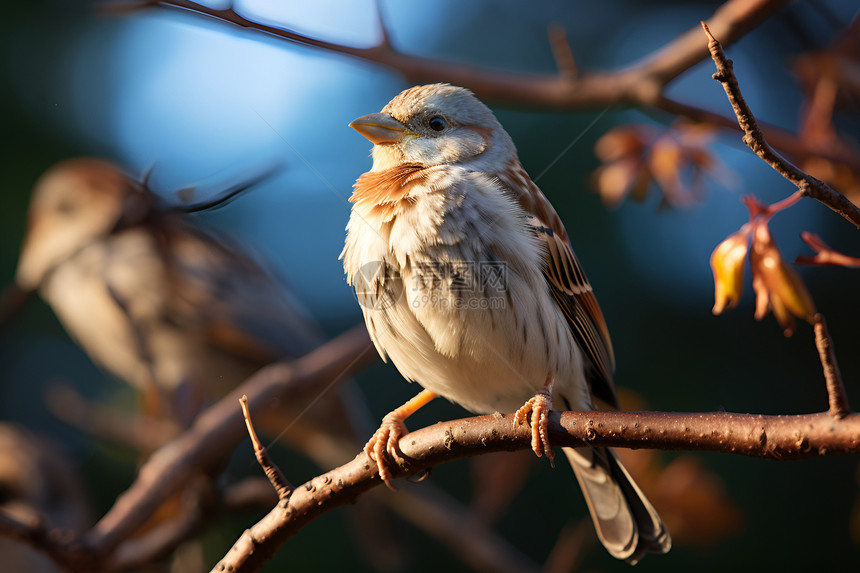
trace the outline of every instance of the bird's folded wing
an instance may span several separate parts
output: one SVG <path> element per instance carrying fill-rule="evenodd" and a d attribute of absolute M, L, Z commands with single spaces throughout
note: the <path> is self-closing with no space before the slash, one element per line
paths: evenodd
<path fill-rule="evenodd" d="M 228 353 L 263 364 L 279 359 L 299 357 L 316 347 L 322 339 L 320 332 L 298 301 L 292 298 L 287 285 L 277 282 L 252 260 L 230 246 L 188 225 L 175 224 L 169 229 L 163 229 L 162 238 L 171 252 L 166 271 L 172 290 L 166 311 L 177 321 L 189 327 L 203 329 L 212 344 Z"/>
<path fill-rule="evenodd" d="M 544 272 L 552 294 L 557 303 L 564 313 L 573 334 L 593 368 L 594 375 L 590 377 L 593 395 L 602 400 L 617 407 L 617 398 L 615 393 L 612 375 L 614 368 L 614 355 L 607 325 L 595 297 L 591 286 L 562 229 L 561 233 L 554 231 L 553 227 L 561 224 L 560 220 L 546 222 L 533 215 L 528 221 L 534 232 L 545 247 L 546 258 Z"/>

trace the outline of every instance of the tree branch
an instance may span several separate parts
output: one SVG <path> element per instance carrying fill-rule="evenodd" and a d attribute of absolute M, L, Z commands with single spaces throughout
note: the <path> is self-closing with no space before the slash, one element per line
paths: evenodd
<path fill-rule="evenodd" d="M 37 527 L 8 520 L 0 520 L 0 532 L 22 539 L 41 549 L 67 569 L 82 571 L 96 571 L 106 564 L 110 557 L 153 513 L 167 498 L 186 484 L 195 474 L 213 472 L 224 458 L 224 453 L 239 443 L 245 434 L 244 421 L 234 405 L 242 394 L 247 394 L 250 408 L 261 409 L 288 391 L 294 397 L 305 391 L 313 391 L 340 378 L 344 378 L 376 358 L 364 327 L 360 325 L 330 341 L 311 353 L 291 363 L 277 363 L 264 367 L 233 392 L 199 416 L 190 429 L 177 439 L 158 450 L 141 467 L 136 480 L 129 489 L 118 498 L 111 510 L 88 532 L 80 538 L 57 541 Z"/>
<path fill-rule="evenodd" d="M 196 476 L 198 480 L 193 480 L 180 495 L 181 508 L 174 518 L 157 524 L 145 533 L 126 540 L 118 546 L 102 565 L 105 570 L 117 570 L 122 571 L 146 566 L 156 560 L 167 558 L 182 542 L 195 537 L 217 514 L 221 508 L 217 507 L 212 490 L 212 485 L 205 476 Z"/>
<path fill-rule="evenodd" d="M 40 519 L 34 519 L 29 522 L 23 521 L 0 510 L 0 536 L 12 538 L 28 544 L 38 549 L 57 562 L 67 567 L 79 561 L 81 556 L 86 556 L 86 548 L 76 541 L 69 541 L 67 537 L 60 532 L 48 530 Z"/>
<path fill-rule="evenodd" d="M 771 167 L 796 186 L 802 195 L 814 198 L 845 218 L 860 229 L 860 210 L 844 196 L 821 181 L 809 175 L 780 155 L 768 144 L 753 114 L 741 93 L 737 79 L 733 71 L 733 63 L 726 56 L 719 41 L 718 42 L 705 22 L 700 23 L 709 40 L 708 48 L 718 71 L 712 77 L 721 83 L 733 108 L 739 125 L 744 133 L 743 142 Z"/>
<path fill-rule="evenodd" d="M 556 446 L 601 446 L 722 452 L 779 460 L 860 453 L 860 414 L 851 413 L 838 420 L 827 412 L 805 415 L 767 416 L 719 412 L 698 414 L 646 412 L 586 412 L 552 413 L 550 420 L 550 441 Z M 280 501 L 268 515 L 245 532 L 214 570 L 255 571 L 291 536 L 325 512 L 354 501 L 356 497 L 381 483 L 375 465 L 362 452 L 354 460 L 307 482 Z M 443 462 L 490 452 L 531 448 L 531 431 L 524 425 L 513 426 L 512 415 L 496 414 L 441 423 L 408 434 L 399 445 L 409 467 L 393 468 L 395 477 L 414 475 Z M 100 567 L 99 557 L 104 558 L 123 540 L 158 506 L 159 496 L 171 489 L 149 485 L 147 490 L 140 489 L 149 483 L 142 476 L 101 521 L 101 539 L 89 534 L 81 540 L 65 537 L 60 540 L 41 530 L 38 524 L 27 524 L 4 518 L 0 519 L 0 532 L 34 544 L 70 570 L 93 571 Z M 165 482 L 173 483 L 189 457 L 199 470 L 201 457 L 182 452 L 187 448 L 170 446 L 161 449 L 146 465 L 141 475 L 160 472 Z M 307 384 L 318 370 L 308 367 L 301 376 L 296 369 L 280 373 L 296 384 Z M 196 436 L 209 436 L 197 447 L 224 449 L 224 442 L 214 438 L 219 434 L 198 432 Z M 235 426 L 241 436 L 243 422 L 238 415 L 222 420 L 221 425 Z M 332 342 L 346 343 L 345 338 L 358 338 L 353 331 Z M 275 374 L 264 370 L 254 378 L 258 381 Z M 307 357 L 322 354 L 326 346 Z M 120 545 L 116 555 L 125 554 Z M 108 519 L 119 511 L 120 517 Z"/>
<path fill-rule="evenodd" d="M 152 452 L 179 435 L 181 428 L 170 420 L 150 418 L 138 414 L 134 414 L 88 400 L 74 388 L 61 380 L 48 387 L 44 394 L 45 404 L 50 413 L 59 420 L 92 437 L 140 452 Z"/>
<path fill-rule="evenodd" d="M 517 73 L 491 70 L 482 67 L 430 59 L 403 53 L 391 46 L 385 39 L 370 47 L 355 47 L 329 42 L 281 28 L 249 20 L 231 8 L 217 9 L 186 0 L 154 0 L 148 4 L 180 8 L 248 29 L 253 29 L 294 43 L 349 56 L 393 68 L 411 82 L 419 83 L 443 81 L 469 87 L 480 97 L 502 102 L 531 105 L 551 109 L 580 109 L 584 107 L 603 107 L 609 104 L 621 106 L 636 104 L 655 105 L 664 86 L 677 76 L 707 57 L 707 52 L 695 38 L 695 30 L 691 30 L 634 65 L 615 72 L 598 72 L 572 77 L 568 74 Z M 715 12 L 709 20 L 710 25 L 729 42 L 735 41 L 767 19 L 778 10 L 788 4 L 787 0 L 729 0 Z"/>
<path fill-rule="evenodd" d="M 132 533 L 147 520 L 165 499 L 220 463 L 225 453 L 241 441 L 245 434 L 242 417 L 236 415 L 234 396 L 246 392 L 252 407 L 286 395 L 300 399 L 304 390 L 316 392 L 339 372 L 343 377 L 376 357 L 368 340 L 365 327 L 361 325 L 292 364 L 277 364 L 261 369 L 232 394 L 202 414 L 188 432 L 157 451 L 141 469 L 138 478 L 92 532 L 82 535 L 67 532 L 60 536 L 45 529 L 39 521 L 28 523 L 0 514 L 0 536 L 14 537 L 32 545 L 66 568 L 77 571 L 115 570 L 145 563 L 155 556 L 164 555 L 224 509 L 251 504 L 263 508 L 279 500 L 268 483 L 243 484 L 227 491 L 222 502 L 214 507 L 201 507 L 196 499 L 183 495 L 189 508 L 178 519 L 159 525 L 142 537 L 130 537 Z M 404 491 L 398 497 L 382 496 L 382 502 L 469 557 L 468 561 L 477 567 L 498 570 L 532 570 L 537 568 L 484 524 L 472 521 L 469 539 L 456 539 L 441 533 L 462 522 L 465 511 L 452 501 L 430 509 L 426 496 L 435 493 L 434 489 L 425 485 L 420 490 Z M 327 446 L 344 459 L 360 448 L 332 438 L 336 443 Z M 262 506 L 262 500 L 273 500 Z M 322 433 L 316 440 L 327 438 Z"/>
<path fill-rule="evenodd" d="M 814 318 L 814 324 L 815 340 L 822 365 L 828 394 L 830 415 L 838 419 L 843 418 L 851 411 L 833 348 L 833 344 L 828 331 L 824 317 L 820 314 L 816 314 Z"/>
<path fill-rule="evenodd" d="M 821 456 L 860 453 L 860 414 L 849 414 L 837 420 L 826 412 L 806 415 L 770 416 L 718 412 L 697 414 L 646 412 L 586 412 L 552 413 L 550 419 L 550 439 L 554 446 L 599 446 L 723 452 L 777 460 L 787 460 Z M 293 535 L 325 512 L 355 500 L 358 496 L 381 483 L 376 466 L 362 452 L 353 461 L 313 479 L 296 489 L 288 500 L 283 500 L 264 518 L 245 532 L 212 571 L 248 572 L 257 570 Z M 395 477 L 414 475 L 441 463 L 464 457 L 499 451 L 508 451 L 531 448 L 531 431 L 525 426 L 512 424 L 513 415 L 495 414 L 440 423 L 413 432 L 402 438 L 399 445 L 405 459 L 409 461 L 409 468 L 392 468 Z"/>
<path fill-rule="evenodd" d="M 259 440 L 253 425 L 249 410 L 247 395 L 243 395 L 239 400 L 241 407 L 243 416 L 253 447 L 256 458 L 276 492 L 280 500 L 288 497 L 294 488 L 291 483 L 287 480 L 283 473 L 270 457 L 267 450 Z"/>
<path fill-rule="evenodd" d="M 616 71 L 571 71 L 572 58 L 563 53 L 558 74 L 505 72 L 476 66 L 421 57 L 400 52 L 390 44 L 384 25 L 382 39 L 372 47 L 356 47 L 329 42 L 285 29 L 249 20 L 231 8 L 217 9 L 186 0 L 151 0 L 142 4 L 180 9 L 276 37 L 297 44 L 352 57 L 391 68 L 412 83 L 446 82 L 469 88 L 479 97 L 502 104 L 556 110 L 591 109 L 634 106 L 654 109 L 732 129 L 738 128 L 730 118 L 664 97 L 664 89 L 669 83 L 691 67 L 707 58 L 708 52 L 701 44 L 696 27 L 691 29 L 639 61 Z M 728 44 L 738 40 L 789 3 L 785 0 L 727 0 L 708 20 L 709 25 Z M 820 157 L 860 170 L 860 157 L 848 148 L 822 148 L 776 126 L 767 126 L 768 137 L 785 152 L 800 158 Z M 551 46 L 558 60 L 560 32 L 551 33 Z"/>

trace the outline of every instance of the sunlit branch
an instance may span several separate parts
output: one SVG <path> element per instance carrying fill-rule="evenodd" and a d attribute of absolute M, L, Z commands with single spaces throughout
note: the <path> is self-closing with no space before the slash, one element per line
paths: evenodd
<path fill-rule="evenodd" d="M 270 457 L 267 450 L 262 444 L 258 438 L 250 415 L 247 396 L 243 395 L 239 400 L 241 407 L 244 420 L 253 445 L 254 452 L 258 462 L 278 495 L 279 499 L 283 499 L 288 497 L 294 488 L 286 478 L 283 473 Z"/>
<path fill-rule="evenodd" d="M 860 414 L 850 414 L 838 420 L 826 412 L 806 415 L 768 416 L 720 412 L 695 414 L 648 412 L 587 412 L 552 413 L 550 423 L 550 439 L 554 446 L 581 447 L 585 445 L 639 448 L 722 452 L 778 460 L 860 453 Z M 261 520 L 243 533 L 234 546 L 212 571 L 250 572 L 258 570 L 278 548 L 306 525 L 328 511 L 354 501 L 356 497 L 381 484 L 376 465 L 362 452 L 352 461 L 299 486 L 288 500 L 283 500 Z M 512 415 L 495 414 L 440 423 L 410 433 L 400 441 L 400 448 L 409 467 L 392 467 L 394 477 L 404 477 L 420 473 L 436 465 L 460 458 L 498 451 L 508 451 L 531 448 L 531 430 L 526 426 L 512 424 Z"/>
<path fill-rule="evenodd" d="M 708 48 L 718 71 L 712 77 L 721 83 L 733 108 L 739 125 L 744 133 L 743 142 L 771 167 L 796 186 L 802 195 L 814 198 L 845 218 L 860 229 L 860 210 L 844 196 L 821 181 L 809 175 L 776 152 L 767 142 L 752 112 L 741 93 L 738 81 L 733 71 L 733 63 L 726 56 L 720 43 L 711 32 L 707 24 L 703 21 L 701 25 L 709 39 Z"/>
<path fill-rule="evenodd" d="M 249 20 L 231 7 L 219 9 L 186 0 L 153 0 L 139 4 L 177 8 L 276 37 L 289 42 L 355 58 L 388 67 L 398 72 L 410 83 L 446 82 L 470 88 L 480 98 L 501 104 L 541 109 L 574 110 L 637 106 L 643 109 L 658 110 L 731 129 L 738 129 L 731 118 L 665 97 L 665 87 L 682 73 L 708 57 L 708 51 L 701 43 L 698 28 L 692 28 L 640 60 L 622 69 L 611 71 L 587 71 L 572 67 L 573 57 L 568 45 L 561 46 L 562 33 L 551 31 L 551 46 L 559 66 L 559 73 L 517 73 L 401 53 L 391 44 L 385 25 L 381 23 L 382 39 L 371 47 L 356 47 L 326 41 L 280 27 Z M 729 0 L 719 7 L 708 20 L 709 26 L 728 44 L 735 42 L 788 4 L 788 0 Z M 822 149 L 783 129 L 768 125 L 766 130 L 769 138 L 785 152 L 797 157 L 820 157 L 860 169 L 860 157 L 848 149 Z"/>
<path fill-rule="evenodd" d="M 816 314 L 814 323 L 815 339 L 823 369 L 829 401 L 829 413 L 836 418 L 843 418 L 851 411 L 833 348 L 833 343 L 828 331 L 824 317 L 820 314 Z"/>

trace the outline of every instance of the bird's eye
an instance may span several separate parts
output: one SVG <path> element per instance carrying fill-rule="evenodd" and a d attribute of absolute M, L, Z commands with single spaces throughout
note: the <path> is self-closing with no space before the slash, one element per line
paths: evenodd
<path fill-rule="evenodd" d="M 438 132 L 444 130 L 447 125 L 446 121 L 442 117 L 438 116 L 433 116 L 428 122 L 428 126 L 433 130 Z"/>
<path fill-rule="evenodd" d="M 68 197 L 64 197 L 57 203 L 56 208 L 57 212 L 63 215 L 68 215 L 74 212 L 77 206 L 73 200 Z"/>

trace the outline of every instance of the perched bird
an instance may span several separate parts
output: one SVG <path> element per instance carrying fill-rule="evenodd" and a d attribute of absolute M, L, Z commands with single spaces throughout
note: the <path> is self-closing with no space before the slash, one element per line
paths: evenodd
<path fill-rule="evenodd" d="M 606 322 L 556 211 L 520 165 L 514 144 L 493 113 L 468 90 L 444 83 L 407 88 L 377 113 L 360 117 L 349 124 L 374 144 L 372 169 L 357 179 L 342 257 L 348 282 L 355 287 L 369 333 L 382 358 L 390 358 L 403 376 L 425 388 L 413 399 L 387 415 L 365 449 L 387 484 L 391 478 L 386 453 L 398 461 L 397 442 L 407 431 L 403 420 L 438 394 L 476 413 L 516 412 L 515 425 L 530 418 L 535 454 L 553 457 L 546 430 L 553 402 L 571 410 L 594 409 L 593 397 L 617 408 L 617 399 L 613 383 L 614 357 Z M 667 553 L 672 543 L 664 524 L 610 448 L 564 448 L 584 494 L 599 537 L 611 555 L 635 563 L 647 552 Z"/>
<path fill-rule="evenodd" d="M 27 227 L 16 275 L 16 285 L 23 291 L 38 290 L 70 335 L 98 365 L 138 389 L 143 397 L 143 412 L 150 417 L 173 422 L 180 428 L 188 425 L 206 401 L 219 399 L 261 366 L 277 359 L 299 357 L 322 343 L 321 333 L 289 293 L 243 253 L 201 228 L 183 209 L 166 201 L 110 162 L 92 158 L 76 158 L 54 165 L 37 182 L 30 204 Z M 282 428 L 291 421 L 286 417 L 280 421 Z"/>

